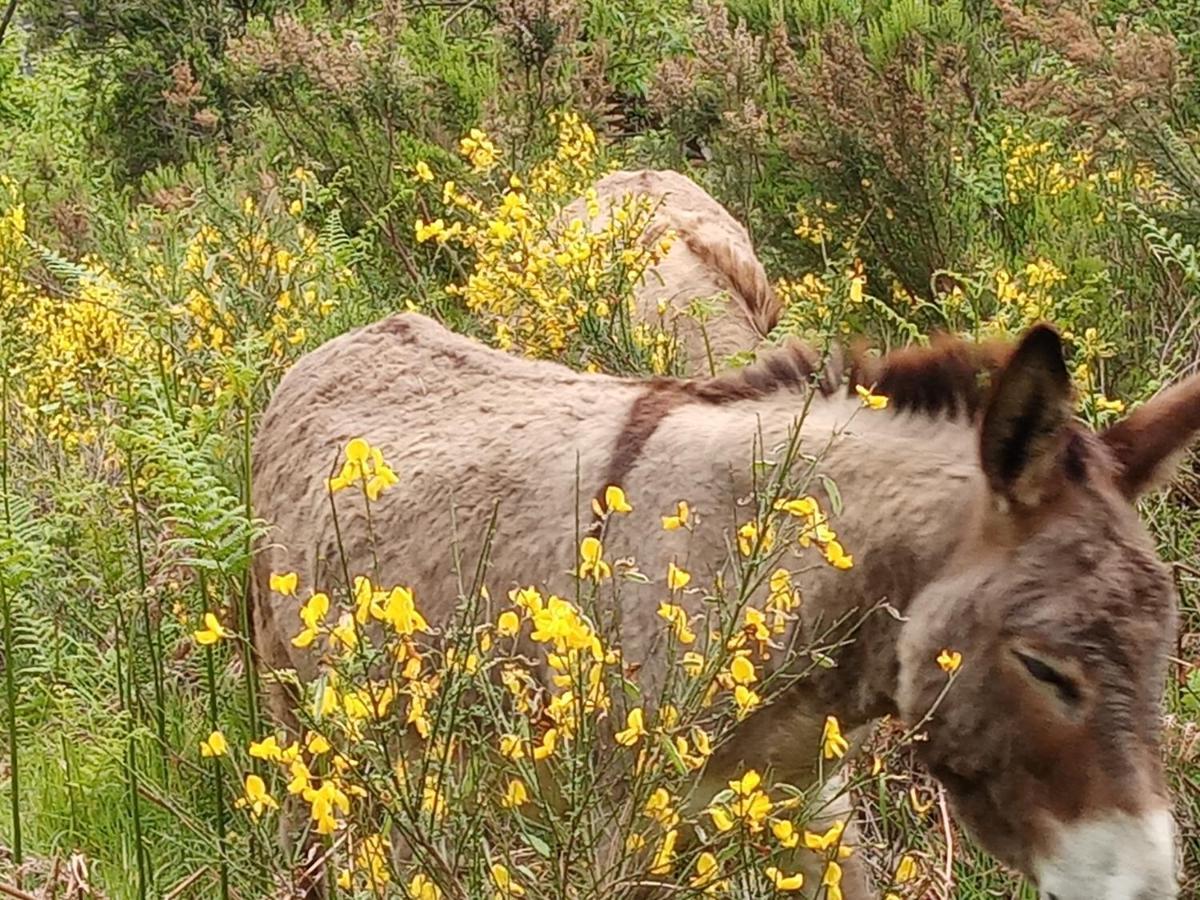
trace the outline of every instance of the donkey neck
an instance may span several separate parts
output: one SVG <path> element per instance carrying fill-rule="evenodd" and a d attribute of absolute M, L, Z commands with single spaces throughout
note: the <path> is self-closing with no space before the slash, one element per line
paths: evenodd
<path fill-rule="evenodd" d="M 835 666 L 813 668 L 773 703 L 741 724 L 737 739 L 727 743 L 713 760 L 705 779 L 717 790 L 746 765 L 769 766 L 778 778 L 802 785 L 813 779 L 826 715 L 836 716 L 847 734 L 895 711 L 899 669 L 898 645 L 904 616 L 913 598 L 940 573 L 966 530 L 979 482 L 974 431 L 967 423 L 915 414 L 870 411 L 842 398 L 822 398 L 812 404 L 802 426 L 803 451 L 817 458 L 816 471 L 836 483 L 844 507 L 830 522 L 855 562 L 848 571 L 818 563 L 803 550 L 794 580 L 802 593 L 801 624 L 805 634 L 800 643 L 827 647 Z M 741 463 L 749 426 L 710 415 L 705 422 L 709 434 L 721 433 L 722 456 Z M 785 440 L 786 430 L 781 424 L 768 430 L 765 423 L 787 423 L 795 402 L 781 397 L 776 404 L 760 404 L 751 417 L 767 442 Z M 738 497 L 749 494 L 749 480 L 736 486 Z M 807 486 L 820 495 L 820 480 Z"/>
<path fill-rule="evenodd" d="M 967 422 L 933 418 L 919 414 L 859 411 L 845 423 L 845 404 L 829 401 L 837 409 L 833 421 L 815 404 L 812 426 L 805 425 L 805 434 L 834 433 L 816 468 L 836 483 L 844 509 L 833 520 L 840 539 L 855 561 L 849 571 L 822 570 L 801 585 L 805 590 L 805 624 L 812 630 L 816 624 L 845 620 L 857 624 L 852 641 L 833 654 L 839 663 L 835 669 L 821 670 L 811 679 L 817 702 L 837 710 L 851 727 L 895 711 L 893 694 L 898 676 L 897 642 L 904 616 L 913 597 L 938 576 L 966 531 L 979 484 L 975 431 Z"/>

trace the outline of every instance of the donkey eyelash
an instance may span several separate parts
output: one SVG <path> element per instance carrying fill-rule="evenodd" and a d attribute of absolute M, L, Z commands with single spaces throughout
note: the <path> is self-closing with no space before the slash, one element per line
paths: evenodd
<path fill-rule="evenodd" d="M 1061 698 L 1066 702 L 1072 704 L 1077 704 L 1081 698 L 1079 687 L 1073 680 L 1036 657 L 1014 650 L 1014 654 L 1033 678 L 1055 688 Z"/>

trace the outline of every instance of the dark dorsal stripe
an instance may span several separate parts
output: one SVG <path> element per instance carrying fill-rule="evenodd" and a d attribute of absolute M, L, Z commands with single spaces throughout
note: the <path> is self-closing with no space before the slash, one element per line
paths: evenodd
<path fill-rule="evenodd" d="M 594 496 L 595 508 L 605 510 L 605 492 L 609 485 L 620 486 L 637 461 L 645 445 L 669 413 L 691 399 L 689 392 L 685 389 L 688 382 L 663 378 L 650 381 L 643 392 L 634 400 L 627 418 L 614 444 L 611 457 L 602 482 Z M 600 532 L 601 518 L 597 514 L 587 532 L 594 536 Z"/>

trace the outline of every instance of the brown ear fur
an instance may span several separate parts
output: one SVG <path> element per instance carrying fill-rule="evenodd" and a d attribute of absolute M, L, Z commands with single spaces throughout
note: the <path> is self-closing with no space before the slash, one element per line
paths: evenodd
<path fill-rule="evenodd" d="M 1058 333 L 1048 325 L 1038 325 L 1028 331 L 997 379 L 983 416 L 980 435 L 981 465 L 991 487 L 997 494 L 1021 506 L 1034 507 L 1047 498 L 1053 490 L 1062 460 L 1071 414 L 1071 386 Z"/>
<path fill-rule="evenodd" d="M 1200 375 L 1193 376 L 1161 392 L 1122 420 L 1107 429 L 1102 436 L 1119 463 L 1118 485 L 1130 500 L 1167 480 L 1174 467 L 1175 457 L 1187 448 L 1200 430 Z"/>

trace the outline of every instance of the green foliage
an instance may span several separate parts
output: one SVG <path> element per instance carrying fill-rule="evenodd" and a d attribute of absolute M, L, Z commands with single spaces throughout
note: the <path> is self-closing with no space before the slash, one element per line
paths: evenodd
<path fill-rule="evenodd" d="M 216 780 L 196 750 L 215 726 L 240 743 L 263 736 L 242 648 L 197 652 L 192 637 L 206 611 L 235 626 L 243 613 L 250 545 L 262 528 L 248 511 L 248 448 L 258 414 L 285 367 L 324 340 L 402 308 L 420 309 L 483 339 L 501 341 L 518 290 L 487 297 L 460 290 L 472 273 L 509 274 L 562 248 L 498 228 L 495 240 L 418 240 L 416 225 L 443 219 L 487 233 L 529 188 L 531 168 L 562 151 L 547 112 L 577 109 L 598 135 L 597 165 L 683 169 L 745 221 L 786 309 L 773 337 L 866 334 L 885 346 L 913 343 L 938 328 L 981 337 L 1010 334 L 1045 316 L 1063 328 L 1085 418 L 1100 426 L 1200 362 L 1200 32 L 1192 0 L 1100 0 L 1086 17 L 1065 5 L 975 0 L 666 0 L 507 0 L 420 5 L 229 0 L 74 2 L 23 2 L 0 51 L 0 356 L 13 392 L 41 391 L 37 405 L 5 421 L 7 491 L 0 531 L 0 583 L 12 608 L 4 666 L 14 679 L 21 784 L 0 813 L 0 843 L 10 844 L 19 809 L 26 853 L 40 859 L 80 851 L 93 861 L 92 879 L 114 897 L 138 897 L 137 858 L 150 859 L 149 885 L 162 894 L 203 869 L 194 896 L 219 896 L 222 868 L 242 897 L 268 892 L 263 836 L 220 824 L 236 786 Z M 1197 470 L 1193 460 L 1173 490 L 1143 506 L 1181 590 L 1184 674 L 1170 683 L 1167 740 L 1193 894 L 1200 865 L 1195 728 L 1200 713 Z M 920 780 L 881 782 L 873 803 L 880 847 L 943 854 L 943 836 L 907 799 Z M 957 897 L 1017 896 L 1023 889 L 970 846 L 956 848 Z M 629 371 L 670 368 L 649 350 L 603 354 L 604 322 L 592 315 L 570 360 Z M 495 137 L 502 164 L 475 170 L 458 143 L 475 126 Z M 630 285 L 571 283 L 558 317 Z M 525 352 L 559 320 L 526 322 Z M 469 212 L 446 199 L 445 181 L 481 204 Z M 543 231 L 577 184 L 534 222 Z M 57 368 L 65 348 L 78 353 L 66 377 Z M 74 330 L 104 332 L 106 341 L 75 341 Z M 0 749 L 0 794 L 12 775 Z"/>

